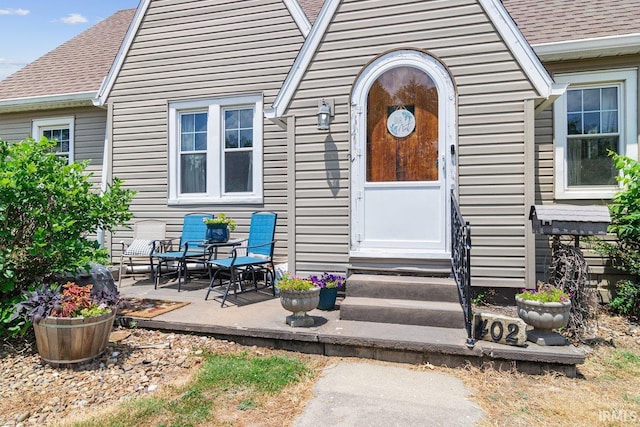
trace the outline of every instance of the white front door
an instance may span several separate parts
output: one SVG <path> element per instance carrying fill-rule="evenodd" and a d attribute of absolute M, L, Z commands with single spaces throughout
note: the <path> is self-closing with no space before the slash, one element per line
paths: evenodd
<path fill-rule="evenodd" d="M 354 87 L 352 103 L 352 191 L 351 256 L 399 258 L 444 258 L 449 256 L 449 194 L 452 184 L 455 137 L 455 93 L 447 71 L 437 60 L 419 51 L 396 51 L 379 58 L 367 67 Z"/>

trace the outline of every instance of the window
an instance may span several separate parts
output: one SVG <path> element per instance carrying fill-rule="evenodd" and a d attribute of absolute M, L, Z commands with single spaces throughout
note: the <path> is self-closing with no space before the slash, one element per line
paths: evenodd
<path fill-rule="evenodd" d="M 554 112 L 555 158 L 556 175 L 555 180 L 556 199 L 587 199 L 610 198 L 618 188 L 616 177 L 617 172 L 608 154 L 609 150 L 636 158 L 637 154 L 637 70 L 627 70 L 559 75 L 555 81 L 570 84 L 566 93 L 556 102 Z"/>
<path fill-rule="evenodd" d="M 262 203 L 262 145 L 263 105 L 261 96 L 243 96 L 234 98 L 178 102 L 172 102 L 169 107 L 169 204 L 204 203 Z"/>
<path fill-rule="evenodd" d="M 54 150 L 57 155 L 68 159 L 69 163 L 73 162 L 74 146 L 74 117 L 59 117 L 61 118 L 41 119 L 37 119 L 33 121 L 32 136 L 35 140 L 44 137 L 56 141 L 56 146 Z"/>

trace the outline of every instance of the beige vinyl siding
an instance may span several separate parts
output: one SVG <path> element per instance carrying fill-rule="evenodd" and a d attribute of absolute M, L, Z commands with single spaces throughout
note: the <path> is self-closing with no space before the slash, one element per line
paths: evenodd
<path fill-rule="evenodd" d="M 545 204 L 601 205 L 609 200 L 569 200 L 565 199 L 556 200 L 554 196 L 554 189 L 555 177 L 554 173 L 553 116 L 553 107 L 550 107 L 536 117 L 536 203 Z M 636 67 L 640 69 L 640 55 L 629 55 L 609 58 L 603 58 L 575 61 L 549 63 L 545 65 L 552 75 L 567 73 L 583 72 Z M 607 259 L 589 249 L 583 243 L 582 248 L 590 268 L 592 276 L 592 281 L 598 283 L 611 281 L 615 282 L 620 272 L 607 266 Z M 545 281 L 548 277 L 548 269 L 551 257 L 550 249 L 551 243 L 550 238 L 546 236 L 536 236 L 536 269 L 537 279 Z M 640 106 L 640 97 L 637 104 Z M 614 238 L 608 235 L 608 239 Z M 569 241 L 569 237 L 563 240 Z"/>
<path fill-rule="evenodd" d="M 278 213 L 276 253 L 280 259 L 287 254 L 287 143 L 286 132 L 266 119 L 264 123 L 263 204 L 230 205 L 218 204 L 183 206 L 168 206 L 168 105 L 170 101 L 204 99 L 251 94 L 263 94 L 265 110 L 272 104 L 304 40 L 283 2 L 279 0 L 203 1 L 156 0 L 151 3 L 115 83 L 108 102 L 113 104 L 113 175 L 125 179 L 127 186 L 138 192 L 130 208 L 137 219 L 152 218 L 166 220 L 168 236 L 179 237 L 184 214 L 192 212 L 225 213 L 238 220 L 238 227 L 231 237 L 246 237 L 250 216 L 253 211 L 269 210 Z M 115 234 L 114 243 L 131 238 L 131 230 L 121 229 Z M 119 256 L 119 245 L 114 245 L 114 256 Z"/>
<path fill-rule="evenodd" d="M 107 113 L 105 109 L 93 107 L 64 109 L 41 111 L 34 111 L 4 114 L 0 115 L 0 138 L 10 141 L 19 141 L 31 136 L 32 130 L 32 121 L 36 119 L 43 119 L 74 116 L 74 161 L 90 161 L 87 172 L 92 173 L 91 182 L 97 185 L 100 183 L 102 170 Z"/>
<path fill-rule="evenodd" d="M 450 72 L 458 93 L 458 120 L 459 190 L 462 213 L 472 226 L 473 239 L 472 262 L 473 285 L 522 287 L 525 275 L 525 225 L 529 207 L 524 205 L 525 160 L 524 139 L 524 99 L 536 96 L 533 88 L 477 2 L 472 0 L 390 2 L 382 0 L 362 1 L 346 0 L 340 5 L 326 36 L 294 98 L 289 112 L 297 116 L 296 153 L 297 258 L 296 272 L 300 274 L 325 271 L 345 271 L 349 264 L 349 217 L 350 93 L 358 75 L 368 63 L 386 52 L 397 49 L 420 49 L 441 60 Z M 329 136 L 315 129 L 315 115 L 319 98 L 331 98 L 335 103 L 335 112 Z M 332 166 L 327 173 L 328 158 Z"/>

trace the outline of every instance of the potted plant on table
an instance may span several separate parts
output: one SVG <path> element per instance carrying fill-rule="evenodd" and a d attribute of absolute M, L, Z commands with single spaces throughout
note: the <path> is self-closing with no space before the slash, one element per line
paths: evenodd
<path fill-rule="evenodd" d="M 217 217 L 209 218 L 204 218 L 203 221 L 207 226 L 206 238 L 208 242 L 224 243 L 228 241 L 230 232 L 235 230 L 237 225 L 235 220 L 223 213 L 220 213 Z"/>
<path fill-rule="evenodd" d="M 106 287 L 98 289 L 89 284 L 81 287 L 72 281 L 60 286 L 43 285 L 26 295 L 26 299 L 16 305 L 15 315 L 33 323 L 38 352 L 43 360 L 54 365 L 85 362 L 91 360 L 104 352 L 115 317 L 119 293 Z"/>
<path fill-rule="evenodd" d="M 309 279 L 304 279 L 290 275 L 289 273 L 285 273 L 277 282 L 276 286 L 279 289 L 280 301 L 285 310 L 292 311 L 292 315 L 287 316 L 286 323 L 293 327 L 304 326 L 312 326 L 315 320 L 306 313 L 317 307 L 319 300 L 320 288 Z"/>
<path fill-rule="evenodd" d="M 310 276 L 310 281 L 320 288 L 319 302 L 317 308 L 321 310 L 332 310 L 335 306 L 338 290 L 343 288 L 346 282 L 346 277 L 334 274 L 324 273 L 320 276 L 314 275 Z"/>
<path fill-rule="evenodd" d="M 539 284 L 538 289 L 530 290 L 523 289 L 522 292 L 517 294 L 515 298 L 519 317 L 524 320 L 527 324 L 533 326 L 532 330 L 527 331 L 527 339 L 540 345 L 566 345 L 566 339 L 552 330 L 566 327 L 569 321 L 571 306 L 571 302 L 570 295 L 555 287 L 549 284 Z"/>

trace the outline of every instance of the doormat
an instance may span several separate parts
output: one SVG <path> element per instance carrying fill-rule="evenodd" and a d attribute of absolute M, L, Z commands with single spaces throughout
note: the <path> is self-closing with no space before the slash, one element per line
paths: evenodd
<path fill-rule="evenodd" d="M 118 310 L 118 315 L 125 316 L 149 319 L 168 312 L 185 306 L 189 304 L 189 302 L 170 301 L 151 299 L 125 298 L 122 308 Z"/>

